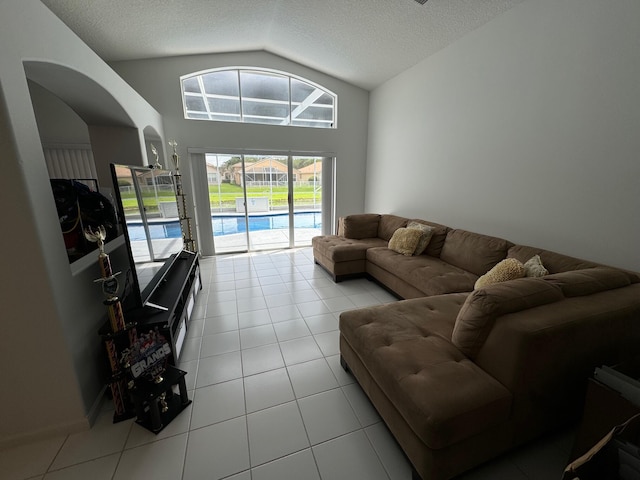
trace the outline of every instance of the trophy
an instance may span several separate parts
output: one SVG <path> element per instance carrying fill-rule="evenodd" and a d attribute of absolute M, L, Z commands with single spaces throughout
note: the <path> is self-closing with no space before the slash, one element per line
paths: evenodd
<path fill-rule="evenodd" d="M 155 157 L 155 162 L 154 167 L 158 169 L 162 169 L 163 168 L 162 164 L 159 163 L 159 155 L 157 150 L 155 146 L 151 142 L 151 149 Z"/>
<path fill-rule="evenodd" d="M 109 258 L 104 249 L 105 245 L 106 233 L 105 227 L 101 225 L 95 230 L 88 226 L 84 231 L 84 235 L 87 240 L 97 244 L 99 251 L 98 261 L 100 266 L 102 277 L 93 281 L 101 283 L 106 299 L 103 303 L 107 306 L 110 328 L 110 332 L 102 334 L 112 374 L 110 386 L 115 408 L 114 417 L 114 422 L 132 417 L 127 400 L 127 390 L 132 386 L 125 380 L 118 355 L 121 343 L 128 341 L 129 346 L 134 342 L 137 336 L 135 326 L 125 324 L 121 303 L 117 295 L 119 287 L 117 277 L 121 272 L 113 273 Z M 128 339 L 121 336 L 128 330 Z"/>
<path fill-rule="evenodd" d="M 174 140 L 167 142 L 173 149 L 172 160 L 175 167 L 174 179 L 175 183 L 180 225 L 183 236 L 184 249 L 190 252 L 195 252 L 196 250 L 195 240 L 193 238 L 191 219 L 188 215 L 187 212 L 186 196 L 183 191 L 181 175 L 179 169 L 179 157 L 177 153 L 177 142 Z"/>
<path fill-rule="evenodd" d="M 115 332 L 125 329 L 125 324 L 119 299 L 117 293 L 119 286 L 117 277 L 121 272 L 113 273 L 108 254 L 105 253 L 104 246 L 104 241 L 106 238 L 106 229 L 101 225 L 94 231 L 91 227 L 87 227 L 84 232 L 85 238 L 89 241 L 97 244 L 99 251 L 98 259 L 101 271 L 102 277 L 93 281 L 102 285 L 102 290 L 106 297 L 105 303 L 109 308 L 109 314 L 112 331 Z"/>
<path fill-rule="evenodd" d="M 168 143 L 173 149 L 172 160 L 174 164 L 176 172 L 176 175 L 179 175 L 179 157 L 177 153 L 177 141 L 173 140 L 168 142 Z"/>

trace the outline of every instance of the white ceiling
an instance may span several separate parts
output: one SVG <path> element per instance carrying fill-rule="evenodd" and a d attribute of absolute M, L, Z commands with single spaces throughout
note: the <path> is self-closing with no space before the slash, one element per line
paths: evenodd
<path fill-rule="evenodd" d="M 422 60 L 524 0 L 428 0 L 424 6 L 413 0 L 181 0 L 41 0 L 106 62 L 192 54 L 265 50 L 367 89 L 372 89 Z"/>

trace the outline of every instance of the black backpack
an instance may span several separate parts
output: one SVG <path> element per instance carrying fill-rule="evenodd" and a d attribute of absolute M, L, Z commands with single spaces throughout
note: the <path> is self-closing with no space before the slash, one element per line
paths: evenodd
<path fill-rule="evenodd" d="M 85 254 L 97 247 L 95 243 L 88 242 L 84 237 L 83 230 L 90 226 L 93 230 L 102 225 L 107 232 L 105 243 L 115 238 L 118 234 L 117 219 L 115 208 L 108 198 L 96 191 L 92 191 L 88 186 L 76 180 L 62 179 L 50 179 L 57 211 L 67 250 L 70 255 Z"/>

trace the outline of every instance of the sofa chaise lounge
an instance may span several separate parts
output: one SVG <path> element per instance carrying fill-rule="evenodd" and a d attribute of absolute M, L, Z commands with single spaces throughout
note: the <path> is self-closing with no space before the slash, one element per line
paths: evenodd
<path fill-rule="evenodd" d="M 340 349 L 342 366 L 351 371 L 411 462 L 415 476 L 426 480 L 449 479 L 499 454 L 579 417 L 588 377 L 596 366 L 616 363 L 635 356 L 640 338 L 640 277 L 635 273 L 528 246 L 516 245 L 506 240 L 419 220 L 415 222 L 430 226 L 431 240 L 422 255 L 404 255 L 389 247 L 395 232 L 406 227 L 412 220 L 394 215 L 361 214 L 340 219 L 338 234 L 313 238 L 314 260 L 332 273 L 336 282 L 353 276 L 368 275 L 399 296 L 402 301 L 344 312 L 340 315 Z M 505 263 L 525 263 L 536 255 L 547 272 L 536 277 L 521 277 L 475 288 L 478 279 Z"/>

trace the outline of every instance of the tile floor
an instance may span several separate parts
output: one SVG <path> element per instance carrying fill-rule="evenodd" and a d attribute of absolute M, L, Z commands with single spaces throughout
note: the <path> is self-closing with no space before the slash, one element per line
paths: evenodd
<path fill-rule="evenodd" d="M 345 309 L 396 301 L 375 283 L 362 279 L 334 284 L 325 272 L 313 264 L 310 248 L 300 249 L 204 258 L 201 263 L 203 288 L 196 305 L 179 366 L 188 372 L 187 383 L 192 404 L 156 436 L 130 420 L 113 424 L 110 403 L 106 404 L 94 427 L 88 431 L 0 451 L 0 478 L 4 480 L 133 480 L 142 479 L 167 480 L 225 479 L 232 480 L 411 480 L 410 466 L 356 382 L 339 366 L 338 314 Z M 573 441 L 572 432 L 565 430 L 484 465 L 460 477 L 465 480 L 537 480 L 560 479 Z"/>

